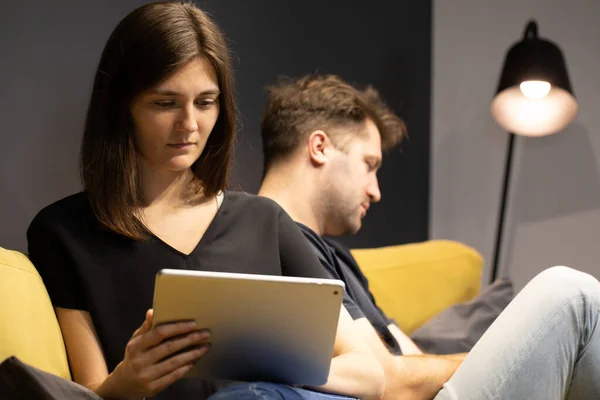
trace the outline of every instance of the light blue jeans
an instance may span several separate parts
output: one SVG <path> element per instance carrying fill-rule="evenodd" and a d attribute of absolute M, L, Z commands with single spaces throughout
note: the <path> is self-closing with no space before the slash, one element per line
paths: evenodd
<path fill-rule="evenodd" d="M 294 400 L 353 400 L 347 397 L 325 393 L 317 392 L 285 385 L 265 382 L 253 382 L 255 383 L 240 384 L 234 385 L 221 390 L 214 395 L 210 396 L 208 400 Z"/>
<path fill-rule="evenodd" d="M 600 398 L 600 335 L 599 322 L 600 300 L 600 283 L 592 276 L 564 267 L 553 267 L 539 274 L 522 290 L 477 343 L 453 376 L 433 400 L 490 400 L 503 399 L 554 400 L 562 399 L 575 400 Z"/>

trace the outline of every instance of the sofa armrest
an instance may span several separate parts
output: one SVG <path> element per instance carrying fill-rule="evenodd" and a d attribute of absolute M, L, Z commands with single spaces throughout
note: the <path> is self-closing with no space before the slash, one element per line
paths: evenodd
<path fill-rule="evenodd" d="M 16 356 L 22 361 L 32 366 L 67 379 L 71 378 L 66 352 L 60 328 L 51 302 L 42 280 L 36 269 L 26 256 L 19 252 L 0 248 L 0 303 L 2 307 L 0 311 L 0 362 L 11 356 Z"/>
<path fill-rule="evenodd" d="M 405 333 L 409 334 L 429 319 L 448 307 L 460 302 L 471 300 L 479 293 L 483 266 L 483 258 L 475 249 L 458 242 L 442 240 L 433 240 L 419 243 L 393 246 L 371 249 L 354 249 L 350 251 L 369 281 L 370 287 L 379 307 L 391 318 L 395 320 Z"/>

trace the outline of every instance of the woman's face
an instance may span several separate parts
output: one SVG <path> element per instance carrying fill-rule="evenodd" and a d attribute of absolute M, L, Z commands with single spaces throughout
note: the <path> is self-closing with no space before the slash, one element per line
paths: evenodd
<path fill-rule="evenodd" d="M 178 172 L 189 169 L 200 156 L 219 115 L 219 87 L 216 73 L 211 63 L 201 57 L 185 65 L 159 84 L 147 91 L 143 92 L 133 100 L 131 110 L 134 123 L 136 147 L 146 165 L 157 169 Z"/>

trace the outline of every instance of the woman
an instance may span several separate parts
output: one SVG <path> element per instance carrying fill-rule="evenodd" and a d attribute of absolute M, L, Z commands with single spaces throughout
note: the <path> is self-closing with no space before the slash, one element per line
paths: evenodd
<path fill-rule="evenodd" d="M 228 51 L 222 33 L 209 17 L 191 4 L 154 3 L 136 9 L 122 20 L 107 42 L 98 67 L 86 121 L 81 154 L 81 172 L 85 191 L 61 200 L 45 208 L 35 217 L 28 230 L 29 252 L 49 291 L 63 334 L 74 380 L 108 399 L 139 399 L 152 396 L 163 399 L 205 399 L 219 389 L 222 383 L 180 378 L 210 349 L 210 332 L 187 322 L 172 323 L 153 329 L 151 305 L 155 273 L 163 267 L 220 271 L 321 277 L 321 269 L 292 221 L 274 202 L 241 193 L 223 192 L 229 172 L 236 116 Z M 328 383 L 318 390 L 372 399 L 382 394 L 382 372 L 376 360 L 350 332 L 351 321 L 343 309 Z M 320 393 L 265 384 L 265 391 L 291 390 L 300 398 L 319 398 Z"/>

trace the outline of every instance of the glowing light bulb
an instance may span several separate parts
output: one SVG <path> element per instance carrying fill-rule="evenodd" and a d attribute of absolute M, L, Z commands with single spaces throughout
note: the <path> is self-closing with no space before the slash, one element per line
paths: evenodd
<path fill-rule="evenodd" d="M 528 98 L 536 100 L 544 98 L 550 91 L 551 87 L 550 83 L 545 81 L 523 81 L 520 85 L 521 92 Z"/>

